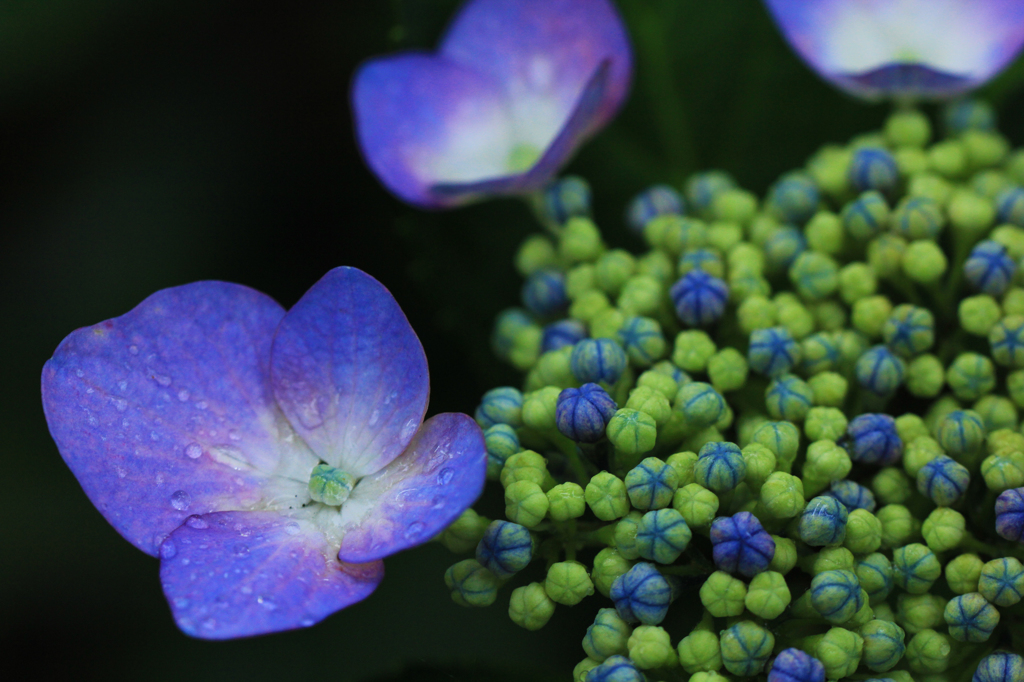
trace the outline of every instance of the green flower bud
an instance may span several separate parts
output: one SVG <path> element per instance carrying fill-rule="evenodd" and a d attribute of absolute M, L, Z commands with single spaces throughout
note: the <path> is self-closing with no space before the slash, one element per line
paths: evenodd
<path fill-rule="evenodd" d="M 721 253 L 726 253 L 740 243 L 743 238 L 743 229 L 739 224 L 729 221 L 717 221 L 710 224 L 708 230 L 708 247 L 709 247 Z"/>
<path fill-rule="evenodd" d="M 890 604 L 886 602 L 882 602 L 873 606 L 873 610 L 875 614 L 875 618 L 891 622 L 895 622 L 895 615 Z M 908 681 L 913 682 L 913 680 Z"/>
<path fill-rule="evenodd" d="M 907 241 L 899 236 L 892 234 L 881 234 L 870 241 L 867 250 L 867 261 L 878 277 L 887 278 L 897 275 L 900 271 L 904 253 L 907 248 Z"/>
<path fill-rule="evenodd" d="M 818 211 L 808 222 L 804 227 L 804 231 L 809 247 L 812 251 L 833 255 L 838 254 L 842 251 L 844 244 L 844 230 L 843 223 L 839 216 L 829 211 Z"/>
<path fill-rule="evenodd" d="M 929 591 L 932 585 L 942 573 L 942 567 L 933 551 L 921 543 L 912 543 L 895 549 L 893 553 L 893 572 L 895 584 L 911 594 L 922 594 Z"/>
<path fill-rule="evenodd" d="M 741 302 L 752 297 L 765 297 L 771 295 L 771 286 L 763 276 L 751 273 L 747 271 L 736 270 L 730 273 L 728 280 L 730 299 L 735 302 Z"/>
<path fill-rule="evenodd" d="M 876 498 L 881 505 L 902 504 L 910 497 L 912 490 L 911 481 L 901 470 L 895 467 L 885 467 L 876 474 L 872 480 L 871 486 Z"/>
<path fill-rule="evenodd" d="M 889 116 L 884 125 L 884 134 L 889 144 L 896 147 L 905 147 L 920 148 L 925 146 L 931 138 L 931 126 L 927 116 L 914 109 L 898 110 Z"/>
<path fill-rule="evenodd" d="M 1006 607 L 1013 606 L 1020 602 L 1024 593 L 1024 565 L 1015 557 L 1003 557 L 994 559 L 984 564 L 982 568 L 978 583 L 978 591 L 983 597 L 997 606 Z"/>
<path fill-rule="evenodd" d="M 946 608 L 944 614 L 945 620 L 949 627 L 950 636 L 961 642 L 983 642 L 988 640 L 999 623 L 1000 617 L 999 611 L 993 606 L 980 593 L 970 593 L 952 598 Z"/>
<path fill-rule="evenodd" d="M 850 512 L 847 522 L 844 546 L 856 554 L 866 554 L 878 550 L 881 545 L 882 537 L 882 524 L 874 514 L 864 509 L 856 509 Z"/>
<path fill-rule="evenodd" d="M 1016 314 L 1005 317 L 991 328 L 988 338 L 992 356 L 997 363 L 1004 366 L 1018 368 L 1024 365 L 1024 352 L 1019 341 L 1024 330 L 1024 315 Z"/>
<path fill-rule="evenodd" d="M 935 242 L 929 239 L 920 239 L 912 242 L 907 246 L 901 257 L 901 264 L 903 272 L 913 281 L 923 284 L 930 284 L 940 279 L 946 272 L 948 265 L 947 259 L 941 247 Z"/>
<path fill-rule="evenodd" d="M 936 595 L 930 594 L 913 595 L 909 594 L 900 594 L 897 600 L 897 609 L 896 616 L 897 620 L 910 635 L 914 635 L 923 630 L 940 627 L 945 624 L 943 614 L 947 604 L 946 600 Z"/>
<path fill-rule="evenodd" d="M 946 371 L 946 381 L 956 396 L 962 400 L 975 400 L 995 389 L 995 369 L 991 360 L 987 357 L 977 353 L 968 353 L 959 354 Z"/>
<path fill-rule="evenodd" d="M 589 263 L 583 263 L 572 268 L 566 273 L 565 282 L 566 293 L 569 299 L 574 301 L 587 292 L 596 289 L 595 278 L 595 269 L 593 265 Z"/>
<path fill-rule="evenodd" d="M 532 392 L 525 395 L 522 410 L 522 418 L 525 425 L 538 431 L 545 432 L 553 432 L 556 428 L 556 418 L 557 398 L 560 392 L 559 387 L 549 386 Z"/>
<path fill-rule="evenodd" d="M 800 562 L 804 570 L 814 575 L 827 571 L 836 570 L 852 571 L 855 565 L 854 557 L 849 550 L 841 547 L 827 547 L 816 553 L 803 558 Z"/>
<path fill-rule="evenodd" d="M 528 370 L 536 361 L 539 356 L 542 331 L 538 325 L 529 325 L 516 329 L 512 336 L 510 345 L 506 357 L 516 368 L 522 371 Z"/>
<path fill-rule="evenodd" d="M 899 203 L 891 218 L 890 224 L 892 231 L 907 240 L 936 239 L 944 226 L 945 217 L 938 203 L 926 198 L 909 196 L 903 198 Z"/>
<path fill-rule="evenodd" d="M 965 148 L 969 163 L 975 168 L 981 168 L 995 166 L 1003 162 L 1010 150 L 1008 141 L 997 132 L 988 130 L 970 129 L 963 132 L 960 139 Z"/>
<path fill-rule="evenodd" d="M 1002 312 L 998 303 L 994 298 L 986 294 L 982 294 L 963 299 L 960 303 L 958 309 L 958 316 L 961 327 L 969 333 L 978 336 L 987 337 L 1002 317 Z"/>
<path fill-rule="evenodd" d="M 546 237 L 542 235 L 532 235 L 523 241 L 519 247 L 515 257 L 515 266 L 520 275 L 527 278 L 535 272 L 555 265 L 557 257 L 554 244 Z"/>
<path fill-rule="evenodd" d="M 605 548 L 598 552 L 594 559 L 592 575 L 592 579 L 597 590 L 605 597 L 609 596 L 612 583 L 620 576 L 625 574 L 633 565 L 614 548 Z"/>
<path fill-rule="evenodd" d="M 792 600 L 789 588 L 783 575 L 777 572 L 769 570 L 758 574 L 751 580 L 745 599 L 746 608 L 755 615 L 766 620 L 771 620 L 780 616 Z"/>
<path fill-rule="evenodd" d="M 980 236 L 989 230 L 996 218 L 996 208 L 993 200 L 966 188 L 958 188 L 952 193 L 947 209 L 952 227 L 959 232 Z"/>
<path fill-rule="evenodd" d="M 466 553 L 474 550 L 483 536 L 490 521 L 470 508 L 467 509 L 438 536 L 441 543 L 448 549 L 454 553 Z"/>
<path fill-rule="evenodd" d="M 609 295 L 617 295 L 625 283 L 634 273 L 636 266 L 635 258 L 629 252 L 619 249 L 613 249 L 602 254 L 595 263 L 595 284 Z"/>
<path fill-rule="evenodd" d="M 548 476 L 545 458 L 532 450 L 525 450 L 509 457 L 505 462 L 500 474 L 500 481 L 505 488 L 518 481 L 532 481 L 541 487 Z"/>
<path fill-rule="evenodd" d="M 952 591 L 956 594 L 964 594 L 978 591 L 980 577 L 984 564 L 977 555 L 970 553 L 966 554 L 960 554 L 947 563 L 944 573 L 947 583 Z"/>
<path fill-rule="evenodd" d="M 746 620 L 735 624 L 723 631 L 720 638 L 721 653 L 724 666 L 731 674 L 747 677 L 754 675 L 762 671 L 774 647 L 775 639 L 771 632 L 752 621 Z"/>
<path fill-rule="evenodd" d="M 529 528 L 535 526 L 542 521 L 547 514 L 549 504 L 547 496 L 538 484 L 530 480 L 519 480 L 509 485 L 505 490 L 505 514 L 509 520 Z"/>
<path fill-rule="evenodd" d="M 849 150 L 836 145 L 825 145 L 810 160 L 807 165 L 808 172 L 822 191 L 833 198 L 839 197 L 847 193 L 849 184 L 847 170 L 849 166 L 851 154 Z"/>
<path fill-rule="evenodd" d="M 584 292 L 571 302 L 569 309 L 569 315 L 573 318 L 588 323 L 592 321 L 598 315 L 612 306 L 606 294 L 595 289 L 591 289 Z"/>
<path fill-rule="evenodd" d="M 1007 391 L 1009 396 L 1018 407 L 1024 407 L 1024 370 L 1017 370 L 1007 375 Z"/>
<path fill-rule="evenodd" d="M 849 473 L 852 467 L 852 462 L 846 450 L 830 440 L 822 440 L 811 443 L 808 447 L 807 457 L 802 470 L 805 492 L 809 495 L 815 494 L 832 482 L 845 478 Z"/>
<path fill-rule="evenodd" d="M 815 405 L 827 407 L 841 407 L 845 399 L 848 388 L 848 382 L 845 377 L 834 372 L 822 372 L 811 377 L 806 381 L 813 394 L 813 401 Z"/>
<path fill-rule="evenodd" d="M 892 568 L 890 560 L 883 554 L 875 552 L 856 562 L 854 571 L 862 588 L 868 595 L 869 603 L 873 606 L 879 604 L 885 600 L 891 591 L 893 585 L 892 580 Z"/>
<path fill-rule="evenodd" d="M 636 627 L 628 640 L 628 647 L 629 657 L 637 668 L 644 670 L 666 667 L 674 667 L 677 661 L 676 651 L 671 645 L 668 633 L 661 626 L 641 625 Z"/>
<path fill-rule="evenodd" d="M 626 320 L 624 313 L 618 309 L 609 307 L 603 310 L 592 317 L 589 326 L 591 335 L 595 338 L 607 338 L 616 339 Z"/>
<path fill-rule="evenodd" d="M 826 634 L 817 637 L 813 647 L 813 654 L 825 667 L 826 678 L 830 680 L 836 680 L 853 674 L 859 665 L 864 645 L 863 638 L 858 634 L 841 627 L 832 627 Z"/>
<path fill-rule="evenodd" d="M 591 478 L 585 489 L 585 500 L 597 518 L 603 521 L 610 521 L 626 515 L 630 506 L 624 481 L 608 472 L 602 471 Z"/>
<path fill-rule="evenodd" d="M 798 515 L 803 509 L 806 501 L 804 495 L 804 486 L 800 478 L 784 472 L 775 472 L 770 474 L 760 490 L 760 497 L 761 503 L 770 515 L 776 518 L 792 518 Z"/>
<path fill-rule="evenodd" d="M 571 606 L 576 604 L 586 597 L 594 593 L 594 585 L 585 567 L 574 560 L 553 563 L 548 570 L 544 586 L 545 591 L 552 601 L 564 605 Z"/>
<path fill-rule="evenodd" d="M 684 452 L 675 453 L 667 458 L 666 463 L 676 471 L 678 478 L 678 488 L 689 484 L 695 482 L 694 471 L 694 466 L 698 458 L 698 453 L 688 451 Z"/>
<path fill-rule="evenodd" d="M 649 274 L 639 274 L 628 279 L 622 287 L 617 300 L 618 307 L 626 316 L 654 316 L 662 309 L 665 290 L 663 284 L 655 277 Z"/>
<path fill-rule="evenodd" d="M 934 354 L 923 354 L 908 362 L 905 383 L 909 392 L 915 396 L 925 398 L 933 398 L 938 395 L 945 383 L 945 371 L 941 362 Z"/>
<path fill-rule="evenodd" d="M 1024 452 L 1012 452 L 1005 454 L 993 454 L 981 462 L 981 473 L 988 488 L 996 492 L 1001 492 L 1008 489 L 1024 486 Z"/>
<path fill-rule="evenodd" d="M 765 446 L 774 453 L 781 469 L 788 471 L 791 464 L 795 461 L 800 442 L 800 430 L 795 424 L 785 421 L 766 421 L 753 430 L 752 441 Z"/>
<path fill-rule="evenodd" d="M 948 139 L 937 143 L 928 150 L 929 164 L 932 170 L 947 178 L 958 178 L 967 170 L 967 160 L 966 151 L 960 140 Z"/>
<path fill-rule="evenodd" d="M 818 406 L 810 408 L 805 419 L 804 430 L 809 440 L 813 441 L 824 440 L 837 440 L 844 436 L 848 422 L 844 413 L 839 408 Z"/>
<path fill-rule="evenodd" d="M 660 393 L 670 401 L 675 397 L 679 387 L 675 380 L 670 376 L 657 370 L 651 369 L 642 373 L 637 380 L 637 388 L 645 387 L 650 388 Z"/>
<path fill-rule="evenodd" d="M 944 672 L 948 666 L 948 661 L 952 648 L 948 637 L 932 629 L 924 629 L 913 636 L 907 647 L 905 659 L 911 671 L 919 674 Z"/>
<path fill-rule="evenodd" d="M 837 301 L 830 299 L 831 300 L 820 301 L 812 306 L 812 312 L 817 323 L 818 328 L 824 331 L 834 332 L 839 331 L 845 327 L 847 323 L 847 313 L 845 307 Z"/>
<path fill-rule="evenodd" d="M 919 436 L 928 436 L 930 433 L 922 418 L 914 413 L 908 413 L 896 418 L 895 421 L 897 432 L 902 442 L 909 443 Z"/>
<path fill-rule="evenodd" d="M 911 477 L 916 477 L 919 471 L 929 462 L 941 456 L 945 455 L 945 451 L 936 440 L 928 436 L 920 436 L 905 445 L 903 460 L 903 468 Z M 942 428 L 940 422 L 940 433 Z"/>
<path fill-rule="evenodd" d="M 542 584 L 535 582 L 514 589 L 510 597 L 509 614 L 512 621 L 521 627 L 531 631 L 540 629 L 549 621 L 555 610 L 555 604 L 548 596 Z"/>
<path fill-rule="evenodd" d="M 905 635 L 904 630 L 894 623 L 888 621 L 875 619 L 857 629 L 864 642 L 862 657 L 862 661 L 866 667 L 875 672 L 885 672 L 894 667 L 902 658 L 905 651 L 904 639 Z"/>
<path fill-rule="evenodd" d="M 773 558 L 769 565 L 769 569 L 784 575 L 788 574 L 796 565 L 797 561 L 797 551 L 795 541 L 789 538 L 785 538 L 776 535 L 772 535 L 776 548 Z"/>
<path fill-rule="evenodd" d="M 853 305 L 852 312 L 852 322 L 855 328 L 870 338 L 875 338 L 881 336 L 882 330 L 892 311 L 892 305 L 888 298 L 880 295 L 858 299 Z"/>
<path fill-rule="evenodd" d="M 692 527 L 704 528 L 709 526 L 716 516 L 719 506 L 719 499 L 713 492 L 695 483 L 690 483 L 677 490 L 673 498 L 672 507 L 681 514 L 688 525 Z"/>
<path fill-rule="evenodd" d="M 700 330 L 687 330 L 680 333 L 676 336 L 672 358 L 672 362 L 681 369 L 687 372 L 701 372 L 705 370 L 708 362 L 718 349 L 707 333 Z"/>
<path fill-rule="evenodd" d="M 764 483 L 775 470 L 776 464 L 776 457 L 768 448 L 758 443 L 751 443 L 742 448 L 743 459 L 746 464 L 746 472 L 744 480 L 753 493 L 758 493 Z"/>
<path fill-rule="evenodd" d="M 740 270 L 752 273 L 763 274 L 765 267 L 765 258 L 763 250 L 759 247 L 749 242 L 739 242 L 729 249 L 726 255 L 726 261 L 730 271 L 735 271 Z"/>
<path fill-rule="evenodd" d="M 654 448 L 657 435 L 657 429 L 655 421 L 650 415 L 631 408 L 623 408 L 618 410 L 608 423 L 606 431 L 608 439 L 615 447 L 618 452 L 627 455 L 627 460 L 634 463 L 639 455 L 648 452 Z"/>
<path fill-rule="evenodd" d="M 585 512 L 585 496 L 583 488 L 574 482 L 567 482 L 553 486 L 547 493 L 549 503 L 548 514 L 552 520 L 561 522 L 581 517 Z"/>
<path fill-rule="evenodd" d="M 962 514 L 948 507 L 941 507 L 933 510 L 925 520 L 922 526 L 922 534 L 927 546 L 935 552 L 940 552 L 956 548 L 965 536 L 965 519 Z"/>
<path fill-rule="evenodd" d="M 1009 224 L 1004 224 L 993 229 L 988 238 L 1006 247 L 1008 255 L 1015 261 L 1019 261 L 1024 255 L 1024 229 L 1018 226 Z M 1010 289 L 1004 297 L 1004 300 L 1008 294 L 1014 293 L 1014 298 L 1019 300 L 1024 291 L 1016 287 Z M 1010 185 L 1006 185 L 999 190 L 1004 189 Z M 1016 314 L 1021 314 L 1018 310 Z"/>
<path fill-rule="evenodd" d="M 582 646 L 588 657 L 597 661 L 603 661 L 612 655 L 628 655 L 627 643 L 632 632 L 631 626 L 622 619 L 614 608 L 601 608 L 598 612 L 593 623 L 588 628 L 582 642 Z"/>
<path fill-rule="evenodd" d="M 591 670 L 601 665 L 601 662 L 588 657 L 584 659 L 574 667 L 572 675 L 573 682 L 586 682 L 588 674 Z"/>
<path fill-rule="evenodd" d="M 739 189 L 727 189 L 718 193 L 712 201 L 711 209 L 715 219 L 745 224 L 749 223 L 757 212 L 758 204 L 756 196 L 749 192 Z"/>
<path fill-rule="evenodd" d="M 844 302 L 850 305 L 861 299 L 872 296 L 876 293 L 878 284 L 875 272 L 870 266 L 862 262 L 854 262 L 845 266 L 840 270 L 839 279 L 840 294 Z"/>
<path fill-rule="evenodd" d="M 706 579 L 699 592 L 701 601 L 704 606 L 711 615 L 717 617 L 728 617 L 740 615 L 744 611 L 747 587 L 743 582 L 723 571 L 715 571 Z"/>
<path fill-rule="evenodd" d="M 694 630 L 680 641 L 678 645 L 678 658 L 684 670 L 691 675 L 702 672 L 713 672 L 721 669 L 722 662 L 719 637 L 715 634 L 706 630 Z"/>
<path fill-rule="evenodd" d="M 831 295 L 839 286 L 839 267 L 835 260 L 826 254 L 813 251 L 805 251 L 795 259 L 789 270 L 789 277 L 799 295 L 806 300 L 821 300 Z"/>
<path fill-rule="evenodd" d="M 882 545 L 886 548 L 900 547 L 910 541 L 916 533 L 913 516 L 909 510 L 904 506 L 896 504 L 890 504 L 879 508 L 875 514 L 882 524 Z"/>
<path fill-rule="evenodd" d="M 940 205 L 946 205 L 952 193 L 953 186 L 939 175 L 928 172 L 914 174 L 909 180 L 907 196 L 924 197 L 931 199 Z"/>
<path fill-rule="evenodd" d="M 599 229 L 588 217 L 574 216 L 566 222 L 560 235 L 558 250 L 561 257 L 570 263 L 587 262 L 592 262 L 603 252 L 604 248 Z"/>
<path fill-rule="evenodd" d="M 474 607 L 488 606 L 495 601 L 499 580 L 495 574 L 485 568 L 475 559 L 466 559 L 449 567 L 443 576 L 453 601 L 461 606 Z"/>
<path fill-rule="evenodd" d="M 736 312 L 739 323 L 740 329 L 746 334 L 759 329 L 766 329 L 776 325 L 777 317 L 777 307 L 775 303 L 764 296 L 756 295 L 745 298 L 739 305 Z"/>
<path fill-rule="evenodd" d="M 777 306 L 777 316 L 779 325 L 787 329 L 795 339 L 799 340 L 813 332 L 815 325 L 814 317 L 808 309 L 801 304 L 796 303 Z"/>
<path fill-rule="evenodd" d="M 736 390 L 743 387 L 746 382 L 748 374 L 748 364 L 746 358 L 736 348 L 728 347 L 717 352 L 708 360 L 707 371 L 713 387 L 720 393 Z"/>
<path fill-rule="evenodd" d="M 657 426 L 663 426 L 668 420 L 671 414 L 671 405 L 667 397 L 660 392 L 648 386 L 639 386 L 631 391 L 625 407 L 637 410 L 650 416 Z"/>
<path fill-rule="evenodd" d="M 637 533 L 642 515 L 639 511 L 632 511 L 616 523 L 614 532 L 615 546 L 621 556 L 629 560 L 635 560 L 641 555 L 637 546 Z"/>

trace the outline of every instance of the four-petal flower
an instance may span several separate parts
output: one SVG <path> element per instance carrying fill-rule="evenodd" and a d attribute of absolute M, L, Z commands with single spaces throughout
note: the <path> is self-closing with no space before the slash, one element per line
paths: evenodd
<path fill-rule="evenodd" d="M 485 482 L 486 456 L 481 429 L 465 414 L 439 414 L 423 422 L 429 391 L 427 364 L 421 345 L 393 296 L 378 282 L 358 269 L 338 268 L 326 274 L 288 313 L 269 297 L 241 285 L 204 281 L 156 292 L 126 315 L 75 331 L 64 340 L 43 369 L 42 392 L 47 422 L 61 453 L 93 503 L 119 533 L 144 552 L 161 557 L 161 581 L 179 627 L 192 636 L 215 639 L 254 635 L 310 625 L 372 593 L 384 575 L 381 558 L 430 539 L 477 499 Z"/>
<path fill-rule="evenodd" d="M 632 75 L 632 56 L 625 29 L 609 0 L 471 0 L 462 8 L 434 54 L 406 53 L 370 60 L 355 75 L 351 95 L 358 141 L 369 166 L 392 192 L 405 201 L 428 209 L 456 205 L 487 195 L 525 193 L 541 188 L 568 159 L 579 144 L 609 121 L 627 95 Z"/>

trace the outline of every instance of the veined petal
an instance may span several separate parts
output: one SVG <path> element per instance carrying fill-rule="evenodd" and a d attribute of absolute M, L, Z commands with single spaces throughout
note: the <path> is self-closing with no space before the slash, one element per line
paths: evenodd
<path fill-rule="evenodd" d="M 429 377 L 424 350 L 397 302 L 383 285 L 362 271 L 347 266 L 332 269 L 303 296 L 281 321 L 273 344 L 271 370 L 273 389 L 279 405 L 303 439 L 323 461 L 359 478 L 377 472 L 403 452 L 423 419 L 429 396 Z"/>
<path fill-rule="evenodd" d="M 516 142 L 540 150 L 548 149 L 568 121 L 588 83 L 603 62 L 609 62 L 607 83 L 587 128 L 588 133 L 604 125 L 615 113 L 628 94 L 632 73 L 632 55 L 627 35 L 615 7 L 606 0 L 474 0 L 464 6 L 445 35 L 439 52 L 452 60 L 487 74 L 503 86 L 511 108 Z"/>
<path fill-rule="evenodd" d="M 224 512 L 190 517 L 160 546 L 161 565 L 160 578 L 177 624 L 187 635 L 207 639 L 224 639 L 257 635 L 310 626 L 331 614 L 367 597 L 383 579 L 383 562 L 348 564 L 336 560 L 335 546 L 312 522 L 275 512 Z"/>
<path fill-rule="evenodd" d="M 1024 1 L 1020 0 L 795 0 L 765 0 L 777 22 L 793 47 L 807 63 L 823 77 L 853 94 L 869 98 L 897 95 L 936 98 L 949 97 L 980 86 L 1012 61 L 1024 44 Z"/>
<path fill-rule="evenodd" d="M 432 417 L 424 423 L 405 452 L 377 474 L 361 480 L 355 487 L 350 498 L 342 505 L 341 524 L 345 533 L 338 556 L 342 561 L 363 562 L 381 558 L 427 541 L 453 521 L 478 498 L 483 489 L 486 471 L 486 451 L 481 430 L 471 418 L 464 414 L 446 413 Z"/>
<path fill-rule="evenodd" d="M 513 145 L 512 126 L 503 92 L 493 80 L 472 69 L 441 58 L 419 54 L 407 54 L 373 60 L 363 65 L 354 77 L 352 97 L 357 136 L 365 159 L 387 188 L 404 200 L 423 207 L 435 207 L 456 203 L 451 199 L 436 196 L 429 192 L 429 186 L 441 183 L 460 183 L 506 175 Z"/>
<path fill-rule="evenodd" d="M 42 398 L 48 425 L 60 452 L 92 502 L 120 534 L 142 550 L 154 556 L 161 541 L 189 515 L 214 511 L 299 506 L 308 500 L 305 485 L 316 458 L 299 439 L 275 403 L 269 381 L 270 350 L 274 331 L 285 311 L 269 297 L 243 286 L 219 282 L 201 282 L 158 291 L 125 315 L 73 332 L 62 342 L 42 371 Z"/>

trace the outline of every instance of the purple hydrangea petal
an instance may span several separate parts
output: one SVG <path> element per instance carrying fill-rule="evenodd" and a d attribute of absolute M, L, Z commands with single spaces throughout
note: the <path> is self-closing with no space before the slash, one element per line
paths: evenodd
<path fill-rule="evenodd" d="M 302 437 L 323 461 L 359 478 L 382 469 L 405 449 L 421 423 L 427 405 L 429 390 L 428 368 L 422 346 L 394 298 L 383 285 L 362 271 L 347 266 L 331 270 L 301 298 L 280 323 L 274 341 L 271 362 L 271 379 L 277 402 Z"/>
<path fill-rule="evenodd" d="M 887 96 L 951 97 L 977 87 L 995 75 L 1013 60 L 1024 44 L 1024 4 L 1017 0 L 980 0 L 966 4 L 961 0 L 765 0 L 772 14 L 796 52 L 821 76 L 852 94 L 870 99 Z"/>
<path fill-rule="evenodd" d="M 201 282 L 155 292 L 126 315 L 75 331 L 62 342 L 42 371 L 43 404 L 50 430 L 60 452 L 92 502 L 117 531 L 143 551 L 155 556 L 161 541 L 190 515 L 226 510 L 302 504 L 307 501 L 306 482 L 317 459 L 296 436 L 275 402 L 267 374 L 274 331 L 285 311 L 269 297 L 243 286 L 219 282 Z"/>
<path fill-rule="evenodd" d="M 275 512 L 224 512 L 190 517 L 164 541 L 160 548 L 161 563 L 160 578 L 177 624 L 188 635 L 206 639 L 224 639 L 257 635 L 313 625 L 329 615 L 370 595 L 383 578 L 383 562 L 352 564 L 340 562 L 334 557 L 334 543 L 309 520 L 291 517 Z"/>
<path fill-rule="evenodd" d="M 481 430 L 471 418 L 464 414 L 444 413 L 425 421 L 405 452 L 379 472 L 359 481 L 342 507 L 341 524 L 346 530 L 338 556 L 342 561 L 363 562 L 383 557 L 427 541 L 453 521 L 478 498 L 484 488 L 486 469 L 486 451 Z"/>

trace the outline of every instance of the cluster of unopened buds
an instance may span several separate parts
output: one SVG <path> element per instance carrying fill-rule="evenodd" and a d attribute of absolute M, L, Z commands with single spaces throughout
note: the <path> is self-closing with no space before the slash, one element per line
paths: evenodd
<path fill-rule="evenodd" d="M 552 235 L 527 238 L 516 255 L 524 306 L 501 313 L 493 336 L 495 352 L 526 374 L 521 388 L 501 387 L 486 392 L 474 416 L 485 432 L 489 478 L 504 486 L 505 519 L 490 520 L 470 509 L 439 537 L 451 551 L 476 554 L 451 566 L 444 577 L 455 602 L 467 606 L 490 606 L 504 591 L 511 620 L 529 630 L 545 627 L 558 605 L 596 608 L 573 679 L 583 682 L 682 679 L 705 682 L 758 677 L 774 682 L 857 679 L 1013 681 L 1024 680 L 1024 634 L 1024 441 L 1018 417 L 1024 392 L 1024 151 L 1011 152 L 986 104 L 965 100 L 946 106 L 941 115 L 945 137 L 934 142 L 930 118 L 914 108 L 897 108 L 880 131 L 819 150 L 804 167 L 782 176 L 761 201 L 721 171 L 694 174 L 681 190 L 655 186 L 635 198 L 626 221 L 650 249 L 642 255 L 607 247 L 589 213 L 589 188 L 580 178 L 564 177 L 545 190 L 540 212 Z M 671 612 L 675 600 L 703 606 L 703 613 Z"/>

